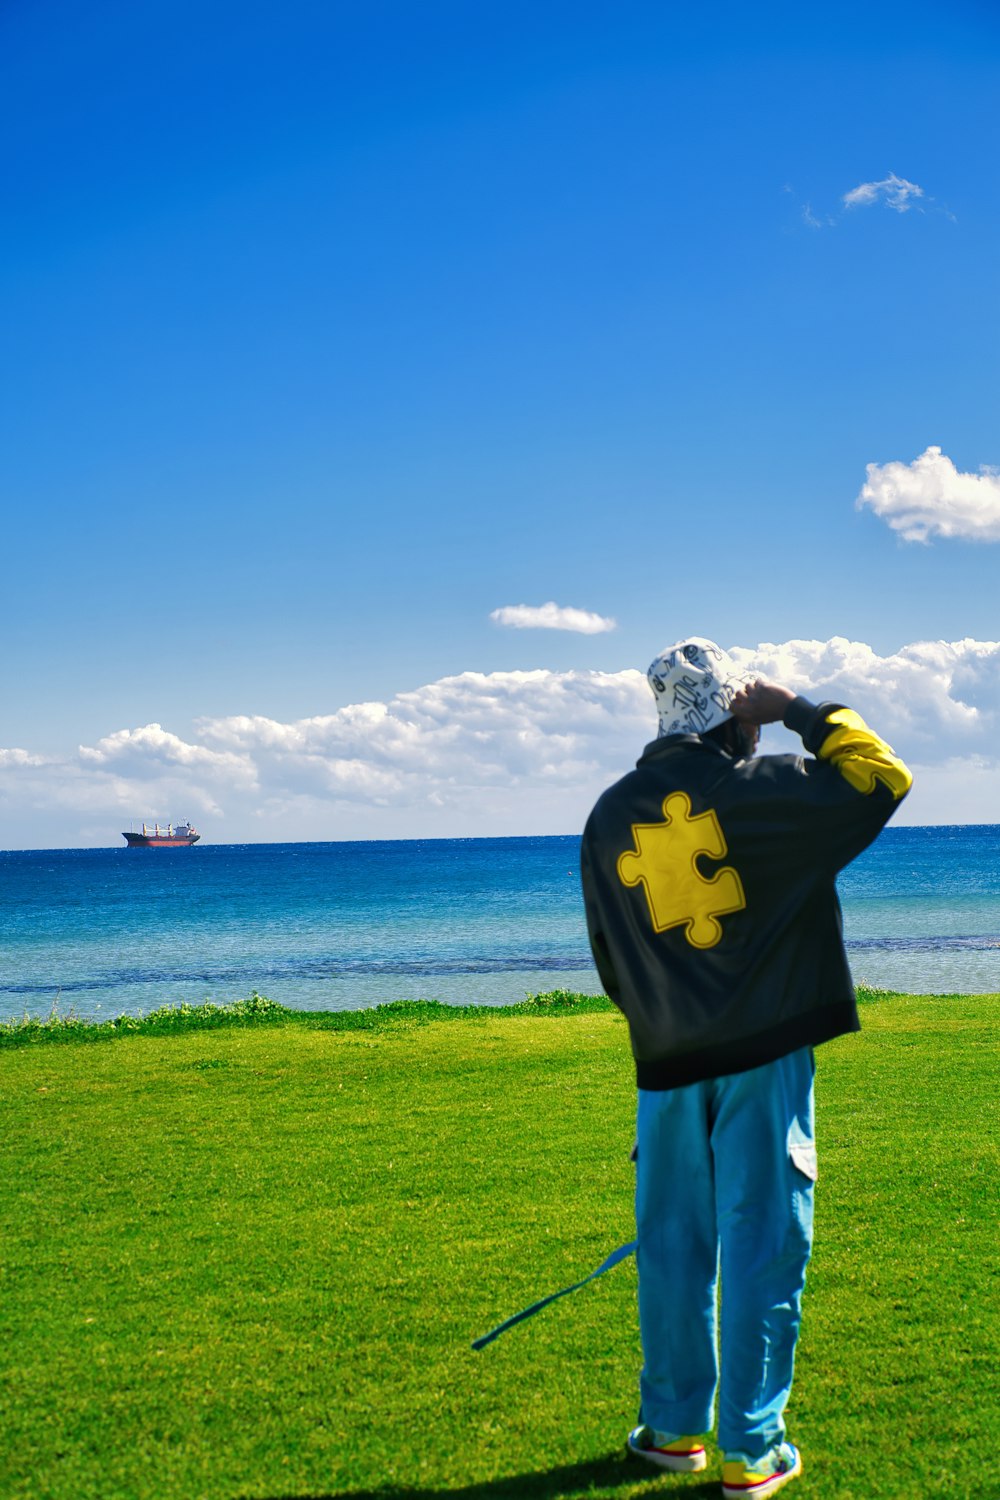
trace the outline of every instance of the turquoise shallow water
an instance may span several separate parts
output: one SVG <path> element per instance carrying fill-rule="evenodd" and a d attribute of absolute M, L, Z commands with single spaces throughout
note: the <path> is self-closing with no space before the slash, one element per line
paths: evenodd
<path fill-rule="evenodd" d="M 0 852 L 0 1017 L 47 1014 L 57 996 L 61 1010 L 96 1018 L 182 1001 L 233 1000 L 254 989 L 293 1007 L 323 1009 L 356 1008 L 394 999 L 424 997 L 455 1003 L 506 1003 L 552 987 L 600 990 L 589 959 L 579 894 L 577 837 L 225 846 L 169 850 L 81 850 Z M 840 879 L 846 932 L 854 976 L 887 987 L 936 992 L 1000 991 L 1000 826 L 889 829 Z"/>

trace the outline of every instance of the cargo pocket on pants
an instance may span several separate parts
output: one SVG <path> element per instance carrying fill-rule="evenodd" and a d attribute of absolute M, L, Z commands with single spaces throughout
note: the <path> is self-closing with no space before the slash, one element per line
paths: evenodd
<path fill-rule="evenodd" d="M 812 1183 L 817 1182 L 818 1172 L 817 1155 L 810 1110 L 810 1115 L 804 1119 L 800 1116 L 793 1117 L 786 1137 L 789 1158 L 794 1168 Z"/>
<path fill-rule="evenodd" d="M 789 1143 L 788 1151 L 790 1159 L 794 1167 L 813 1183 L 817 1182 L 818 1174 L 818 1164 L 815 1142 L 798 1141 Z"/>

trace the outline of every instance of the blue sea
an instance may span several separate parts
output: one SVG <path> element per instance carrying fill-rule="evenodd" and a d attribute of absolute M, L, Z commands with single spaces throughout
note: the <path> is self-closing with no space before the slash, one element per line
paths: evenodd
<path fill-rule="evenodd" d="M 182 1002 L 231 1001 L 255 990 L 295 1009 L 352 1009 L 403 998 L 434 998 L 450 1003 L 503 1004 L 558 987 L 597 992 L 601 988 L 590 963 L 579 893 L 577 836 L 557 837 L 211 846 L 158 850 L 109 849 L 0 852 L 0 1018 L 48 1014 L 57 999 L 60 1012 L 98 1019 Z M 856 980 L 920 993 L 1000 992 L 1000 826 L 889 828 L 839 879 L 848 948 Z"/>

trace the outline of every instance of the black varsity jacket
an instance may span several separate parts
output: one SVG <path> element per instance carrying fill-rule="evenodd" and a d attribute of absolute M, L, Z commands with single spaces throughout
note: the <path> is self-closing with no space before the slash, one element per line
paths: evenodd
<path fill-rule="evenodd" d="M 586 825 L 581 850 L 583 892 L 592 954 L 606 991 L 628 1020 L 639 1088 L 664 1089 L 753 1068 L 798 1049 L 861 1028 L 845 951 L 835 874 L 872 842 L 912 784 L 909 770 L 853 710 L 829 702 L 816 706 L 800 696 L 790 704 L 784 720 L 816 758 L 780 754 L 738 761 L 698 735 L 673 735 L 648 744 L 635 768 L 600 797 Z"/>

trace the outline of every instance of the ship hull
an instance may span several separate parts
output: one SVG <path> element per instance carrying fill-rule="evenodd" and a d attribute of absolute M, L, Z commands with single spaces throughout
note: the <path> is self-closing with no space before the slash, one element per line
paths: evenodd
<path fill-rule="evenodd" d="M 172 847 L 183 847 L 192 845 L 199 840 L 200 835 L 196 833 L 180 837 L 161 835 L 147 835 L 130 832 L 122 832 L 129 847 L 147 848 Z"/>

